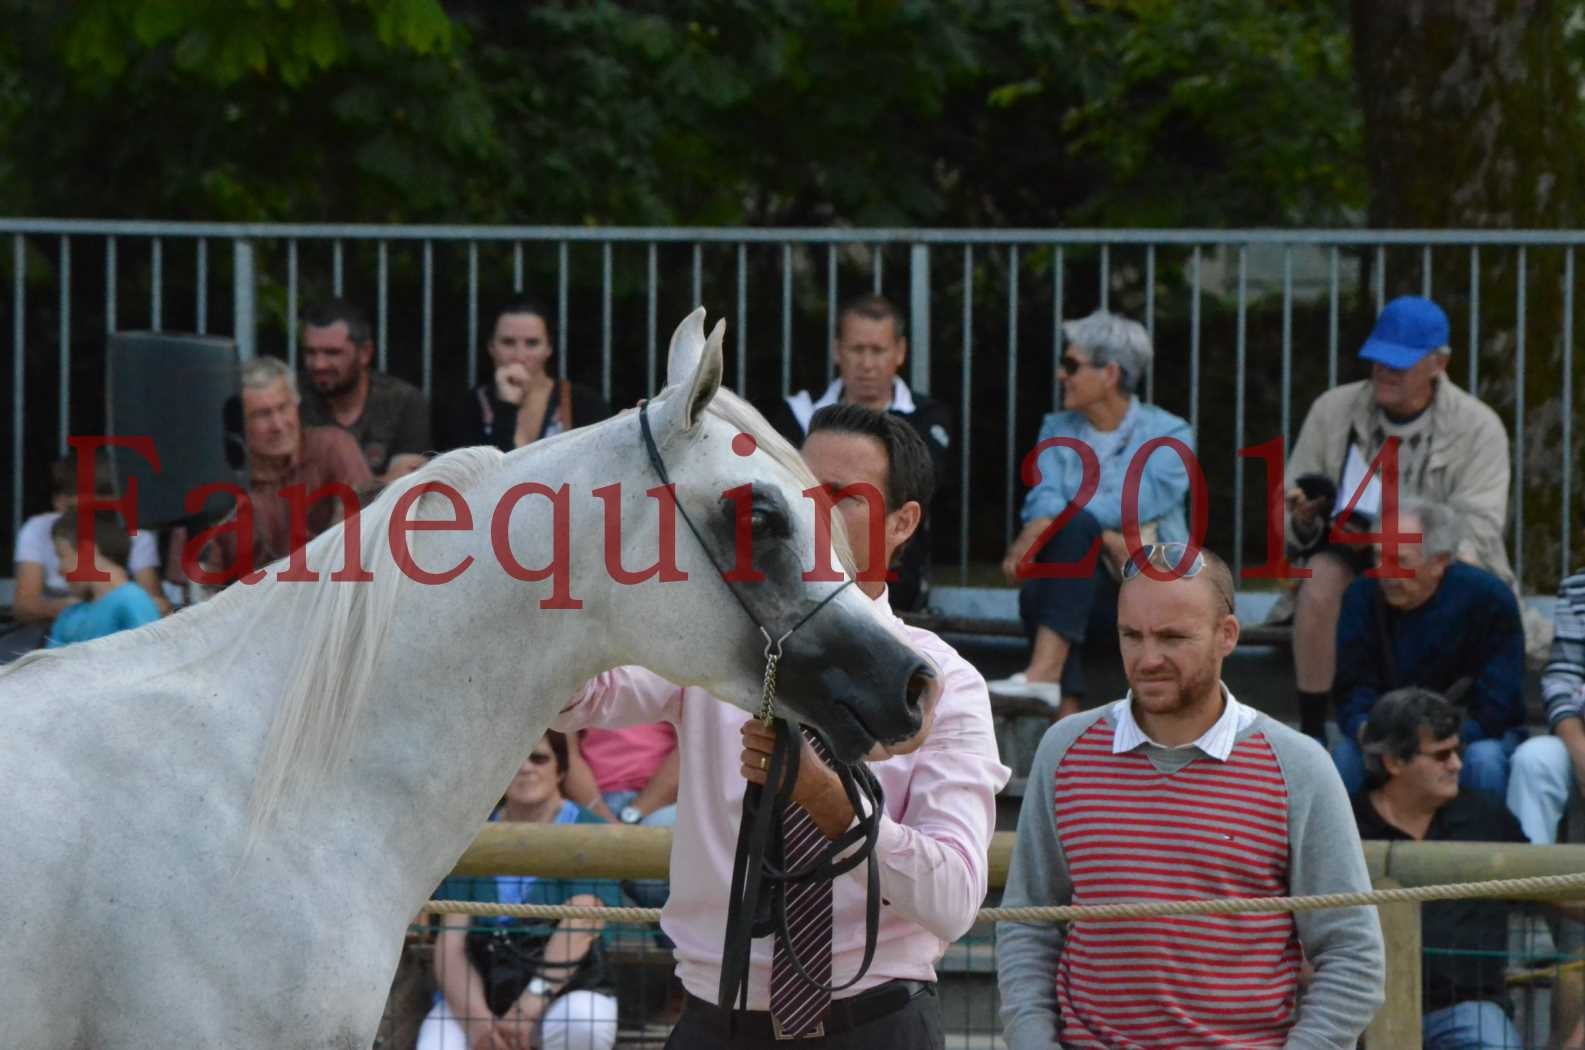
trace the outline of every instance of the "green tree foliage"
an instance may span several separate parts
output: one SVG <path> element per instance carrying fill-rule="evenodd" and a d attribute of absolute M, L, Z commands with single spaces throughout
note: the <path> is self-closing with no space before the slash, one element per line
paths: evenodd
<path fill-rule="evenodd" d="M 1204 224 L 1332 221 L 1364 199 L 1345 14 L 1334 0 L 1066 0 L 731 0 L 527 5 L 478 0 L 93 0 L 68 5 L 0 0 L 12 33 L 0 45 L 0 207 L 11 214 L 272 220 L 508 221 L 541 223 L 1016 224 Z"/>

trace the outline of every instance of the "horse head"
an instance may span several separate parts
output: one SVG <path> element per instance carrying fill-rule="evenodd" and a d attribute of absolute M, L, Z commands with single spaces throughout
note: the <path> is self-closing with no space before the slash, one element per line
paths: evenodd
<path fill-rule="evenodd" d="M 704 686 L 717 696 L 750 712 L 759 710 L 768 653 L 780 650 L 777 685 L 780 714 L 823 729 L 839 761 L 854 762 L 872 749 L 917 735 L 934 676 L 933 668 L 895 630 L 831 555 L 845 546 L 839 517 L 832 514 L 829 528 L 820 528 L 813 494 L 820 486 L 798 455 L 748 404 L 722 388 L 724 321 L 705 337 L 702 306 L 679 324 L 670 344 L 666 390 L 645 408 L 639 424 L 645 448 L 632 450 L 673 483 L 681 523 L 673 541 L 689 581 L 641 588 L 659 596 L 656 614 L 666 619 L 651 626 L 663 652 L 648 653 L 648 666 L 673 680 Z M 726 667 L 701 666 L 707 631 L 733 655 Z M 699 622 L 679 623 L 679 614 L 708 607 L 712 615 Z M 681 587 L 692 588 L 691 601 L 665 601 Z M 636 550 L 650 549 L 646 537 L 637 539 Z M 642 432 L 646 426 L 652 438 L 652 454 Z"/>

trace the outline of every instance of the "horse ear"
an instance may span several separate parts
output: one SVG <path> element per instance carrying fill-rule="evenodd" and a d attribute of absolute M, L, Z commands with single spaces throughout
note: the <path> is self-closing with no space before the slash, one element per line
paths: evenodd
<path fill-rule="evenodd" d="M 701 306 L 683 320 L 674 333 L 670 345 L 667 370 L 668 387 L 673 388 L 673 395 L 667 398 L 663 414 L 666 428 L 684 431 L 692 430 L 720 387 L 723 373 L 724 320 L 718 321 L 707 340 L 704 334 L 705 309 Z"/>

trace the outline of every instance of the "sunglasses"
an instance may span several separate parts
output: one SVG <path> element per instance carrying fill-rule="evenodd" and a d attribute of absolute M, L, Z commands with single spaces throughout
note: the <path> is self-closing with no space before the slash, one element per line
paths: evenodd
<path fill-rule="evenodd" d="M 1059 368 L 1064 375 L 1071 375 L 1086 367 L 1102 368 L 1106 367 L 1090 361 L 1083 361 L 1070 354 L 1066 354 L 1059 360 Z"/>
<path fill-rule="evenodd" d="M 1163 581 L 1194 578 L 1205 569 L 1207 562 L 1202 548 L 1195 547 L 1192 560 L 1186 558 L 1191 545 L 1181 542 L 1147 544 L 1134 552 L 1121 569 L 1122 582 L 1126 583 L 1144 574 Z M 1235 608 L 1232 595 L 1217 587 L 1227 612 L 1233 615 Z M 1146 571 L 1147 564 L 1162 571 Z"/>
<path fill-rule="evenodd" d="M 1123 581 L 1132 580 L 1142 573 L 1146 564 L 1153 564 L 1179 578 L 1189 579 L 1196 576 L 1206 567 L 1203 551 L 1196 549 L 1194 557 L 1187 566 L 1181 565 L 1190 545 L 1180 542 L 1150 544 L 1138 549 L 1121 569 Z"/>
<path fill-rule="evenodd" d="M 1463 744 L 1457 744 L 1432 751 L 1420 750 L 1417 754 L 1430 759 L 1436 764 L 1445 764 L 1455 756 L 1461 756 L 1463 749 Z"/>
<path fill-rule="evenodd" d="M 528 760 L 532 765 L 541 766 L 549 764 L 554 761 L 554 757 L 551 753 L 545 752 L 533 752 L 528 756 Z"/>

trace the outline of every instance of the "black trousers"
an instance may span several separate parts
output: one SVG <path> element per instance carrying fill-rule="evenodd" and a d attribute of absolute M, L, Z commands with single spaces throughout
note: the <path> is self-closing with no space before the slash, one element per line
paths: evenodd
<path fill-rule="evenodd" d="M 811 1039 L 779 1040 L 770 1032 L 766 1014 L 744 1014 L 729 1039 L 724 1026 L 724 1016 L 720 1010 L 691 997 L 665 1045 L 665 1050 L 945 1050 L 945 1034 L 936 986 L 932 984 L 892 1011 L 850 1029 Z"/>
<path fill-rule="evenodd" d="M 1085 653 L 1093 648 L 1103 655 L 1115 650 L 1118 584 L 1097 557 L 1096 569 L 1087 576 L 1069 579 L 1031 579 L 1024 582 L 1019 595 L 1020 615 L 1031 644 L 1039 627 L 1046 627 L 1071 643 L 1061 681 L 1063 697 L 1083 697 L 1087 695 L 1084 668 Z M 1073 564 L 1079 562 L 1102 534 L 1102 527 L 1088 511 L 1081 511 L 1038 552 L 1034 561 L 1043 564 Z"/>

